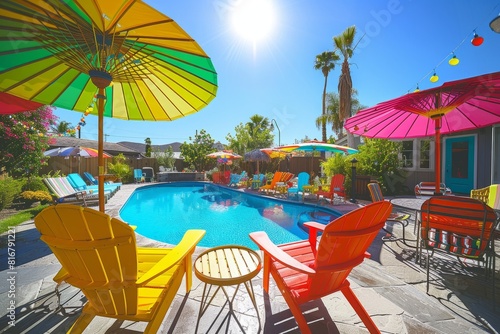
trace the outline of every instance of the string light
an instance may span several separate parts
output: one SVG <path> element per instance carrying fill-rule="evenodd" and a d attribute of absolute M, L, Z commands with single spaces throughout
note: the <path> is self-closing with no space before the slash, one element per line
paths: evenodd
<path fill-rule="evenodd" d="M 435 71 L 434 70 L 434 74 L 430 77 L 430 81 L 433 83 L 437 82 L 439 80 L 439 76 L 437 75 Z"/>
<path fill-rule="evenodd" d="M 454 52 L 451 54 L 453 54 L 452 58 L 450 58 L 448 62 L 450 66 L 455 66 L 459 64 L 459 60 L 456 56 Z"/>
<path fill-rule="evenodd" d="M 480 46 L 484 41 L 484 38 L 478 35 L 474 29 L 474 35 L 471 41 L 472 45 L 476 46 Z"/>

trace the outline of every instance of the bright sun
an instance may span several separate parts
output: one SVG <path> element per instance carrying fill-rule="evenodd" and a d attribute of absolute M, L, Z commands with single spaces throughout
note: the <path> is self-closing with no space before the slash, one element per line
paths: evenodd
<path fill-rule="evenodd" d="M 232 19 L 233 26 L 238 34 L 254 43 L 269 37 L 275 25 L 275 15 L 271 0 L 242 0 L 234 9 Z"/>

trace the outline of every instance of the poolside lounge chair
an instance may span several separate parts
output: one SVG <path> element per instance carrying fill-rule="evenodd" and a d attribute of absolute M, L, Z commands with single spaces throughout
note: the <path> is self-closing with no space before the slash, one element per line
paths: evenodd
<path fill-rule="evenodd" d="M 145 179 L 143 174 L 142 169 L 134 169 L 134 182 L 136 183 L 140 183 L 145 182 Z"/>
<path fill-rule="evenodd" d="M 331 181 L 330 187 L 328 191 L 322 190 L 318 190 L 314 193 L 319 201 L 320 196 L 330 199 L 332 205 L 335 203 L 335 199 L 338 198 L 342 201 L 344 201 L 346 196 L 345 191 L 344 185 L 345 177 L 343 174 L 336 174 L 332 176 Z"/>
<path fill-rule="evenodd" d="M 239 184 L 242 178 L 246 177 L 246 171 L 244 171 L 240 173 L 242 174 L 230 174 L 230 180 L 228 186 L 232 186 L 237 187 Z"/>
<path fill-rule="evenodd" d="M 41 238 L 51 249 L 63 267 L 64 273 L 63 280 L 80 289 L 87 299 L 80 316 L 68 331 L 81 333 L 90 323 L 95 316 L 100 316 L 124 320 L 149 322 L 144 333 L 156 333 L 160 326 L 183 280 L 185 273 L 186 292 L 190 291 L 192 283 L 192 256 L 196 246 L 206 232 L 202 230 L 188 230 L 178 245 L 173 248 L 140 248 L 136 246 L 135 234 L 132 228 L 123 222 L 93 209 L 69 205 L 59 205 L 46 208 L 35 217 L 35 225 L 41 234 Z"/>
<path fill-rule="evenodd" d="M 152 167 L 143 167 L 142 170 L 145 181 L 146 182 L 152 182 L 154 181 L 154 177 L 155 175 L 154 171 Z"/>
<path fill-rule="evenodd" d="M 252 189 L 259 189 L 263 184 L 265 179 L 265 175 L 263 174 L 254 174 L 252 179 L 251 188 Z"/>
<path fill-rule="evenodd" d="M 259 191 L 261 191 L 266 192 L 266 193 L 271 191 L 274 192 L 276 188 L 276 184 L 278 181 L 279 183 L 282 176 L 282 172 L 275 172 L 272 179 L 270 184 L 262 185 L 264 186 L 259 187 Z"/>
<path fill-rule="evenodd" d="M 85 177 L 89 182 L 92 185 L 98 185 L 98 181 L 93 175 L 88 172 L 85 172 L 83 173 Z M 108 181 L 104 183 L 107 184 L 111 184 L 115 186 L 119 186 L 119 187 L 123 184 L 118 182 L 112 182 Z"/>
<path fill-rule="evenodd" d="M 290 187 L 287 194 L 288 198 L 289 198 L 291 194 L 295 196 L 296 195 L 298 200 L 300 195 L 301 194 L 303 201 L 304 199 L 304 192 L 305 194 L 304 186 L 305 186 L 309 185 L 309 181 L 310 175 L 306 172 L 300 172 L 298 175 L 297 187 Z"/>
<path fill-rule="evenodd" d="M 88 191 L 92 191 L 93 193 L 97 193 L 98 191 L 98 185 L 87 185 L 80 175 L 76 173 L 70 173 L 67 177 L 68 180 L 75 190 L 84 191 L 82 190 Z M 109 193 L 111 196 L 115 194 L 120 188 L 120 185 L 116 184 L 104 184 L 104 189 L 105 193 Z"/>
<path fill-rule="evenodd" d="M 274 279 L 279 291 L 283 296 L 289 307 L 302 334 L 310 334 L 311 330 L 301 310 L 301 305 L 313 300 L 317 300 L 340 290 L 371 333 L 381 333 L 351 289 L 348 276 L 353 268 L 363 262 L 364 258 L 370 257 L 366 251 L 383 226 L 392 209 L 392 204 L 388 202 L 376 202 L 360 208 L 344 215 L 326 225 L 315 222 L 307 222 L 303 224 L 309 228 L 309 239 L 276 246 L 263 231 L 250 233 L 250 237 L 264 253 L 263 290 L 269 293 L 270 274 Z M 318 232 L 323 232 L 319 242 L 317 236 Z"/>
<path fill-rule="evenodd" d="M 410 215 L 408 214 L 396 212 L 392 212 L 389 216 L 387 220 L 389 222 L 393 222 L 401 224 L 403 232 L 402 233 L 402 240 L 406 245 L 405 232 L 405 228 L 408 226 L 409 222 Z M 371 197 L 373 203 L 378 202 L 385 201 L 379 184 L 374 182 L 367 184 Z M 386 228 L 383 228 L 390 237 L 393 237 L 393 233 L 388 231 Z M 396 239 L 391 239 L 384 237 L 383 240 L 398 240 Z"/>
<path fill-rule="evenodd" d="M 74 189 L 69 182 L 65 177 L 56 177 L 52 178 L 44 178 L 43 181 L 47 186 L 51 192 L 56 198 L 55 203 L 65 203 L 82 204 L 86 206 L 93 202 L 98 202 L 98 195 L 91 193 L 87 191 L 79 191 Z M 107 200 L 107 197 L 104 198 Z"/>

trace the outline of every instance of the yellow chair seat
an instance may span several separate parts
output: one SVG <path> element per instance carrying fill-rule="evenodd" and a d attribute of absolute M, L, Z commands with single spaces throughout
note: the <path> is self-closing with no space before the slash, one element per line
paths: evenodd
<path fill-rule="evenodd" d="M 63 267 L 53 279 L 58 283 L 64 281 L 80 289 L 87 299 L 81 315 L 70 329 L 68 333 L 81 333 L 96 315 L 125 320 L 149 322 L 144 333 L 156 333 L 179 288 L 186 273 L 186 292 L 190 291 L 192 282 L 192 255 L 198 242 L 206 232 L 202 230 L 188 230 L 178 245 L 173 248 L 147 248 L 137 247 L 133 228 L 121 221 L 93 209 L 61 204 L 47 208 L 35 217 L 35 225 L 42 235 L 41 239 L 47 243 Z"/>

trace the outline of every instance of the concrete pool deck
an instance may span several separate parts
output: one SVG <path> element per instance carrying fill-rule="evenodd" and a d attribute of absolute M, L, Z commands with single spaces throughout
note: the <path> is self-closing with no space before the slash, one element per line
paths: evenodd
<path fill-rule="evenodd" d="M 425 267 L 415 262 L 415 250 L 397 241 L 381 241 L 386 232 L 381 231 L 369 250 L 373 256 L 354 269 L 349 278 L 354 291 L 382 333 L 495 333 L 500 331 L 500 300 L 497 296 L 497 312 L 493 311 L 491 291 L 472 276 L 471 271 L 463 268 L 455 261 L 432 261 L 439 266 L 431 271 L 432 283 L 428 296 L 425 289 L 426 283 Z M 0 238 L 0 245 L 4 251 L 0 255 L 1 282 L 0 287 L 0 333 L 65 333 L 78 317 L 85 299 L 79 290 L 65 283 L 61 287 L 61 309 L 57 311 L 57 299 L 54 292 L 55 284 L 51 279 L 61 267 L 48 247 L 41 241 L 32 221 L 28 221 L 16 227 L 15 248 L 16 255 L 15 282 L 15 298 L 10 298 L 8 280 L 13 270 L 8 269 L 7 237 L 4 233 Z M 365 327 L 341 293 L 335 293 L 316 302 L 304 305 L 311 319 L 321 319 L 311 326 L 314 333 L 367 333 Z M 298 333 L 288 308 L 272 280 L 269 296 L 262 292 L 262 272 L 252 281 L 257 299 L 263 333 Z M 203 285 L 193 274 L 193 289 L 186 295 L 182 285 L 163 323 L 160 333 L 194 333 Z M 96 317 L 84 333 L 141 333 L 147 324 Z M 244 293 L 240 293 L 235 303 L 235 312 L 248 333 L 257 333 L 259 325 L 251 302 Z M 139 185 L 126 185 L 106 204 L 106 212 L 116 218 L 122 205 Z M 218 313 L 222 300 L 218 298 L 199 324 L 203 334 L 211 319 Z M 16 300 L 15 327 L 9 326 L 8 309 L 10 300 Z M 137 235 L 138 245 L 160 247 L 166 245 Z M 359 206 L 351 203 L 333 206 L 339 211 L 347 212 Z M 406 229 L 408 240 L 413 238 L 413 221 Z M 229 333 L 240 333 L 233 320 L 229 329 Z M 402 235 L 397 223 L 393 229 L 395 235 Z M 195 257 L 204 249 L 196 250 Z M 497 288 L 500 275 L 497 275 Z M 268 311 L 272 307 L 272 316 Z"/>

